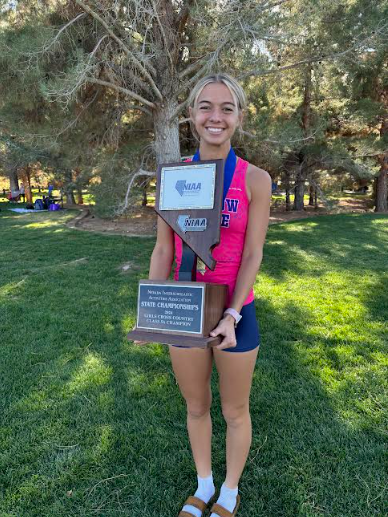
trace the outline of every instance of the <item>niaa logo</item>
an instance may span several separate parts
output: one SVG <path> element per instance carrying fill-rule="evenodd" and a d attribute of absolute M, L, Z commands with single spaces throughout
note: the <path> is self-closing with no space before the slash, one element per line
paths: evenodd
<path fill-rule="evenodd" d="M 198 194 L 201 190 L 201 183 L 199 182 L 188 182 L 185 180 L 178 180 L 176 183 L 175 187 L 182 198 L 185 195 L 194 195 Z"/>
<path fill-rule="evenodd" d="M 188 231 L 203 231 L 207 229 L 207 218 L 192 218 L 188 215 L 179 215 L 178 220 L 177 218 L 177 223 L 181 231 L 185 233 Z"/>

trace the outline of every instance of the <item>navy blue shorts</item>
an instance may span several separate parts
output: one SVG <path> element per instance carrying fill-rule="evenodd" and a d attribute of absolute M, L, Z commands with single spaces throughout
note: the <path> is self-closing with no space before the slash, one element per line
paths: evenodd
<path fill-rule="evenodd" d="M 254 301 L 253 300 L 250 304 L 244 305 L 240 313 L 242 318 L 236 328 L 236 337 L 237 343 L 236 347 L 224 349 L 221 351 L 237 353 L 250 351 L 260 346 L 260 341 L 261 341 L 258 322 L 256 316 Z M 170 345 L 181 348 L 185 348 L 185 347 L 177 345 Z"/>
<path fill-rule="evenodd" d="M 250 351 L 260 346 L 260 341 L 261 341 L 258 322 L 256 316 L 254 301 L 244 306 L 240 312 L 242 318 L 236 328 L 236 337 L 237 343 L 236 347 L 225 349 L 223 351 L 236 353 Z"/>

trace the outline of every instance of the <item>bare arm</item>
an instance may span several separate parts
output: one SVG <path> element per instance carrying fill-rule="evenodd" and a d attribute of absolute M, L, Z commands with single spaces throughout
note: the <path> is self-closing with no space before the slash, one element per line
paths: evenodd
<path fill-rule="evenodd" d="M 252 165 L 249 165 L 247 175 L 247 192 L 250 200 L 248 221 L 242 258 L 233 296 L 231 302 L 230 307 L 240 312 L 249 293 L 254 284 L 263 256 L 263 247 L 268 226 L 271 197 L 271 186 L 272 182 L 271 178 L 267 172 Z M 221 349 L 236 346 L 236 342 L 234 325 L 235 321 L 232 316 L 226 315 L 219 323 L 217 327 L 211 333 L 211 335 L 223 335 L 224 339 L 216 348 Z"/>
<path fill-rule="evenodd" d="M 154 280 L 167 280 L 170 274 L 174 256 L 174 248 L 173 231 L 158 215 L 157 228 L 157 240 L 151 257 L 150 264 L 149 279 Z"/>
<path fill-rule="evenodd" d="M 257 273 L 260 267 L 263 256 L 263 248 L 269 221 L 272 181 L 270 176 L 266 171 L 250 165 L 247 176 L 247 189 L 250 200 L 248 222 L 242 259 L 237 279 L 233 297 L 230 306 L 240 312 L 250 290 L 254 285 Z"/>

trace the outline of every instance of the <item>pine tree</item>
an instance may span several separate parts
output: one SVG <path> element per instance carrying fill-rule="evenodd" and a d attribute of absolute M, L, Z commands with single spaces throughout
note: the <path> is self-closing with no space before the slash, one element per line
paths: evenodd
<path fill-rule="evenodd" d="M 345 6 L 339 6 L 336 15 L 331 22 L 328 35 L 340 49 L 347 44 L 350 37 L 353 42 L 356 38 L 361 42 L 356 52 L 343 55 L 342 59 L 334 64 L 336 82 L 347 100 L 341 115 L 341 130 L 347 140 L 355 160 L 372 170 L 379 169 L 375 174 L 375 209 L 379 212 L 386 212 L 388 208 L 387 202 L 388 148 L 388 73 L 386 63 L 388 52 L 388 2 L 384 0 L 373 2 L 358 0 L 354 2 L 345 2 Z"/>

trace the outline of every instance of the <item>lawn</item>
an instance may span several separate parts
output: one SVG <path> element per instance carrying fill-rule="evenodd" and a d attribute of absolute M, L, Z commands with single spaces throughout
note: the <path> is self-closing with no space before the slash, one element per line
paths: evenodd
<path fill-rule="evenodd" d="M 0 416 L 0 517 L 44 517 L 93 516 L 170 517 L 178 514 L 180 503 L 195 489 L 195 474 L 185 428 L 185 408 L 171 371 L 166 346 L 136 347 L 126 340 L 126 332 L 134 325 L 137 280 L 146 277 L 153 239 L 94 234 L 69 229 L 65 223 L 75 212 L 12 214 L 0 203 Z M 254 432 L 252 448 L 240 486 L 242 505 L 237 517 L 365 517 L 386 515 L 388 418 L 387 406 L 388 216 L 351 214 L 307 219 L 273 226 L 269 229 L 263 264 L 255 286 L 256 306 L 262 334 L 262 345 L 252 387 L 251 409 Z M 217 391 L 216 371 L 213 377 L 213 470 L 218 487 L 224 478 L 224 430 Z"/>

